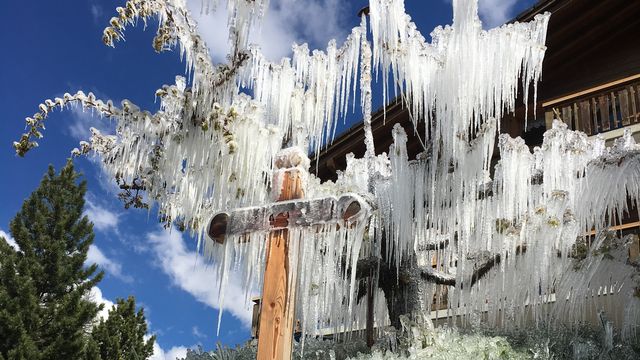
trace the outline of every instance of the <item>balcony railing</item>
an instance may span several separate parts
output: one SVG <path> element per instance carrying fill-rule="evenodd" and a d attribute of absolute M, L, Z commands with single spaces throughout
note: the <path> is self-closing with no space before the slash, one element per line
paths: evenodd
<path fill-rule="evenodd" d="M 635 124 L 640 123 L 640 74 L 622 80 L 600 86 L 558 99 L 544 103 L 545 118 L 548 126 L 554 118 L 559 118 L 573 129 L 582 131 L 589 135 L 593 135 Z"/>

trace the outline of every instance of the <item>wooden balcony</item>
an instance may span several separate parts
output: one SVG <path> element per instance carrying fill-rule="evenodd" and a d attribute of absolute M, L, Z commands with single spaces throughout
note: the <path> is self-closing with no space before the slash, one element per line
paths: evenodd
<path fill-rule="evenodd" d="M 640 123 L 640 74 L 629 77 L 543 103 L 547 128 L 550 128 L 553 118 L 559 118 L 573 129 L 582 131 L 589 135 L 593 135 Z"/>

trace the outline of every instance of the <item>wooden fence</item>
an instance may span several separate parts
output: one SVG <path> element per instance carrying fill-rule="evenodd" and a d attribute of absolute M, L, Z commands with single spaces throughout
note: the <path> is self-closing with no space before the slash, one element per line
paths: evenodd
<path fill-rule="evenodd" d="M 583 91 L 544 103 L 545 118 L 548 129 L 553 118 L 559 118 L 573 129 L 582 131 L 589 135 L 593 135 L 635 124 L 640 123 L 640 74 L 631 77 Z"/>

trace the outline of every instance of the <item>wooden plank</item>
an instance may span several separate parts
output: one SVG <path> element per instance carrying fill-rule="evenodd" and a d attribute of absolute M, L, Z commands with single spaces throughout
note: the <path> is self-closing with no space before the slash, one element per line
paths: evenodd
<path fill-rule="evenodd" d="M 295 295 L 295 276 L 290 280 L 290 275 L 295 275 L 292 271 L 293 267 L 288 257 L 289 249 L 288 229 L 271 232 L 268 239 L 266 263 L 262 296 L 262 307 L 260 313 L 260 335 L 258 339 L 258 347 L 257 360 L 284 360 L 291 359 L 291 353 L 294 329 Z M 290 169 L 283 174 L 282 188 L 278 201 L 300 199 L 304 197 L 304 192 L 302 188 L 302 175 L 295 169 Z M 288 221 L 284 215 L 274 218 L 274 223 L 279 224 Z"/>
<path fill-rule="evenodd" d="M 630 262 L 634 262 L 640 260 L 640 240 L 638 236 L 639 235 L 635 235 L 635 239 L 629 248 L 629 260 Z"/>
<path fill-rule="evenodd" d="M 622 126 L 630 125 L 630 112 L 628 92 L 626 88 L 619 91 L 618 94 L 620 109 L 621 122 Z"/>
<path fill-rule="evenodd" d="M 592 116 L 593 126 L 593 133 L 591 134 L 596 134 L 600 132 L 599 125 L 598 115 L 597 104 L 595 98 L 590 98 Z"/>
<path fill-rule="evenodd" d="M 546 102 L 543 102 L 542 106 L 545 107 L 551 106 L 560 103 L 565 102 L 569 100 L 591 94 L 605 89 L 631 81 L 636 79 L 640 79 L 640 74 L 630 76 L 587 89 L 574 93 L 553 99 Z"/>
<path fill-rule="evenodd" d="M 633 123 L 639 123 L 640 121 L 640 85 L 636 85 L 638 86 L 632 86 L 631 89 L 633 93 L 632 94 L 632 105 L 634 109 L 635 117 L 631 119 Z"/>
<path fill-rule="evenodd" d="M 374 284 L 373 284 L 375 277 L 373 273 L 374 269 L 370 269 L 370 273 L 367 282 L 367 305 L 366 328 L 366 339 L 367 345 L 370 349 L 374 345 L 375 341 L 374 332 Z"/>
<path fill-rule="evenodd" d="M 584 126 L 579 116 L 578 117 L 579 114 L 578 103 L 573 103 L 572 106 L 572 110 L 574 122 L 575 129 L 584 132 Z"/>
<path fill-rule="evenodd" d="M 624 224 L 613 226 L 608 228 L 608 230 L 613 231 L 629 229 L 639 227 L 640 229 L 640 221 L 635 221 L 637 222 L 632 222 Z M 596 230 L 592 230 L 584 234 L 584 236 L 591 236 L 596 235 Z"/>
<path fill-rule="evenodd" d="M 550 130 L 552 127 L 553 122 L 554 118 L 554 114 L 552 109 L 548 109 L 550 110 L 545 111 L 545 125 L 547 130 Z"/>
<path fill-rule="evenodd" d="M 628 88 L 630 101 L 630 122 L 633 123 L 640 121 L 640 103 L 636 99 L 636 91 L 633 86 L 629 86 Z"/>
<path fill-rule="evenodd" d="M 562 114 L 562 121 L 566 123 L 571 129 L 575 129 L 575 126 L 572 121 L 572 107 L 570 106 L 565 106 L 561 108 Z"/>
<path fill-rule="evenodd" d="M 590 105 L 589 101 L 585 100 L 578 103 L 578 117 L 583 127 L 583 130 L 586 134 L 591 135 L 593 134 L 592 126 L 593 124 L 593 120 L 591 116 Z"/>
<path fill-rule="evenodd" d="M 271 233 L 268 240 L 268 249 L 262 296 L 262 306 L 260 314 L 260 332 L 258 340 L 258 359 L 262 360 L 281 359 L 290 359 L 291 354 L 292 330 L 292 321 L 288 325 L 289 301 L 288 274 L 290 269 L 288 258 L 288 229 L 275 231 Z"/>
<path fill-rule="evenodd" d="M 600 124 L 602 133 L 610 130 L 610 116 L 609 103 L 609 99 L 608 95 L 602 95 L 598 97 L 598 108 L 600 115 Z"/>
<path fill-rule="evenodd" d="M 254 303 L 252 311 L 252 315 L 251 336 L 253 339 L 258 338 L 259 334 L 259 324 L 260 306 L 260 302 L 261 304 L 260 298 L 256 298 L 258 299 L 253 299 L 253 303 Z"/>
<path fill-rule="evenodd" d="M 609 98 L 610 98 L 611 110 L 613 114 L 612 120 L 613 126 L 614 129 L 620 127 L 619 122 L 618 113 L 616 103 L 616 98 L 614 92 L 611 92 Z"/>

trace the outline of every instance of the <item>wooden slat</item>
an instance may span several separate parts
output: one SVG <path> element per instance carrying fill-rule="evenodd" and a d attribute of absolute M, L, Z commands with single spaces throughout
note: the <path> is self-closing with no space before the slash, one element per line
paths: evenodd
<path fill-rule="evenodd" d="M 552 110 L 547 110 L 549 111 L 545 111 L 545 121 L 546 129 L 549 130 L 552 128 L 553 121 L 554 117 L 554 114 Z"/>
<path fill-rule="evenodd" d="M 629 251 L 629 260 L 630 262 L 634 262 L 640 259 L 640 240 L 637 234 L 635 237 L 635 242 L 634 240 L 632 244 L 630 244 Z"/>
<path fill-rule="evenodd" d="M 620 107 L 621 124 L 624 126 L 630 125 L 630 111 L 628 91 L 627 89 L 623 89 L 618 92 L 618 96 Z"/>
<path fill-rule="evenodd" d="M 620 127 L 619 122 L 618 113 L 616 105 L 616 98 L 614 92 L 612 92 L 611 91 L 609 99 L 610 97 L 611 110 L 613 114 L 612 120 L 613 128 L 617 128 Z"/>
<path fill-rule="evenodd" d="M 638 118 L 638 113 L 640 112 L 640 108 L 638 108 L 638 104 L 639 105 L 636 101 L 636 91 L 634 90 L 634 86 L 628 86 L 627 88 L 629 95 L 630 117 L 630 123 L 635 123 L 640 120 Z"/>
<path fill-rule="evenodd" d="M 260 304 L 260 300 L 258 299 L 254 301 L 252 312 L 251 337 L 254 338 L 258 338 L 259 334 L 259 326 Z"/>
<path fill-rule="evenodd" d="M 602 133 L 610 130 L 610 116 L 609 103 L 609 99 L 608 95 L 603 95 L 598 97 L 598 108 L 600 116 L 600 124 Z"/>
<path fill-rule="evenodd" d="M 584 132 L 585 130 L 584 129 L 585 127 L 580 118 L 579 115 L 578 103 L 573 103 L 572 106 L 572 110 L 574 122 L 575 129 L 579 130 Z"/>
<path fill-rule="evenodd" d="M 592 119 L 593 129 L 593 134 L 597 134 L 600 130 L 599 129 L 599 125 L 597 108 L 597 104 L 595 98 L 591 98 L 590 100 L 591 106 Z"/>
<path fill-rule="evenodd" d="M 584 132 L 589 135 L 593 135 L 592 127 L 593 121 L 591 116 L 590 105 L 589 101 L 587 100 L 579 102 L 578 106 L 579 110 L 578 113 L 578 117 L 584 129 Z"/>
<path fill-rule="evenodd" d="M 633 122 L 635 123 L 639 123 L 640 121 L 640 85 L 636 85 L 631 87 L 632 90 L 633 88 L 634 96 L 633 94 L 633 99 L 635 110 L 635 117 Z"/>
<path fill-rule="evenodd" d="M 564 122 L 571 128 L 575 128 L 574 124 L 572 122 L 572 110 L 571 106 L 563 106 L 561 110 L 561 114 L 563 122 Z"/>

